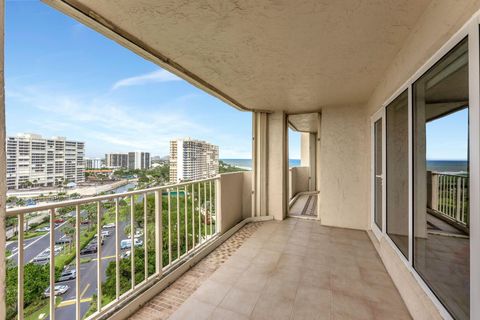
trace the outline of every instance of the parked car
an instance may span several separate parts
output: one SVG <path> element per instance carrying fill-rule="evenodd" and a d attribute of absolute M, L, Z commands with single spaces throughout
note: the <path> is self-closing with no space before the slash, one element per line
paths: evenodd
<path fill-rule="evenodd" d="M 72 238 L 66 235 L 63 235 L 62 237 L 56 240 L 55 244 L 70 244 L 72 242 Z"/>
<path fill-rule="evenodd" d="M 110 231 L 106 230 L 103 230 L 101 231 L 102 237 L 110 237 L 112 233 Z"/>
<path fill-rule="evenodd" d="M 101 228 L 104 229 L 110 229 L 115 228 L 115 223 L 108 223 L 110 224 L 106 224 Z"/>
<path fill-rule="evenodd" d="M 88 220 L 83 220 L 82 219 L 81 224 L 84 225 L 90 224 L 90 221 Z"/>
<path fill-rule="evenodd" d="M 67 285 L 55 285 L 54 288 L 54 295 L 56 296 L 65 294 L 69 289 L 69 286 Z M 50 287 L 48 287 L 44 292 L 44 296 L 46 297 L 50 297 Z"/>
<path fill-rule="evenodd" d="M 50 260 L 50 256 L 49 251 L 46 255 L 44 251 L 33 258 L 33 262 L 37 264 L 41 264 L 46 263 Z"/>
<path fill-rule="evenodd" d="M 95 234 L 93 239 L 92 239 L 91 243 L 95 243 L 99 242 L 97 240 L 97 234 Z M 105 239 L 105 238 L 102 234 L 101 236 L 101 245 L 104 245 Z"/>
<path fill-rule="evenodd" d="M 89 254 L 96 253 L 98 249 L 98 247 L 96 243 L 90 243 L 80 251 L 80 254 Z"/>
<path fill-rule="evenodd" d="M 70 269 L 72 270 L 65 269 L 61 274 L 58 280 L 59 282 L 71 280 L 76 278 L 76 270 L 74 269 Z"/>
<path fill-rule="evenodd" d="M 135 232 L 134 236 L 135 238 L 139 238 L 143 236 L 143 230 L 139 229 L 138 228 Z M 127 237 L 129 239 L 131 238 L 129 234 Z"/>
<path fill-rule="evenodd" d="M 121 259 L 127 258 L 131 256 L 131 252 L 129 249 L 128 251 L 122 252 L 120 256 Z"/>
<path fill-rule="evenodd" d="M 58 219 L 54 220 L 54 223 L 59 224 L 65 222 L 65 220 L 61 218 L 56 218 Z"/>
<path fill-rule="evenodd" d="M 39 232 L 48 232 L 50 231 L 50 227 L 47 226 L 45 227 L 38 228 L 34 231 Z"/>
<path fill-rule="evenodd" d="M 132 240 L 130 239 L 125 239 L 121 241 L 120 246 L 122 250 L 125 249 L 129 249 L 131 248 Z M 134 242 L 135 247 L 143 245 L 143 241 L 135 237 Z"/>

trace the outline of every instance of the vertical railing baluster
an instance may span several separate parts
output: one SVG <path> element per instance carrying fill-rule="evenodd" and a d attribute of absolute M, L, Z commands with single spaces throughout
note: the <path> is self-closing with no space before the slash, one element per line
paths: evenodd
<path fill-rule="evenodd" d="M 50 308 L 50 315 L 49 320 L 55 320 L 55 240 L 54 236 L 55 232 L 55 226 L 54 222 L 55 218 L 55 208 L 51 208 L 50 211 L 50 264 L 49 268 L 50 276 L 50 294 L 49 298 Z"/>
<path fill-rule="evenodd" d="M 119 245 L 120 241 L 119 236 L 119 227 L 120 229 L 119 220 L 119 202 L 118 198 L 115 198 L 115 253 L 116 275 L 116 285 L 115 283 L 116 291 L 116 299 L 118 300 L 120 296 L 120 250 Z"/>
<path fill-rule="evenodd" d="M 81 301 L 81 283 L 80 279 L 81 277 L 80 272 L 81 274 L 80 267 L 80 241 L 81 237 L 80 226 L 81 213 L 79 205 L 76 205 L 75 210 L 76 219 L 75 220 L 75 250 L 76 276 L 75 280 L 76 290 L 76 300 L 75 309 L 76 319 L 79 320 L 81 319 L 81 311 L 80 307 Z"/>
<path fill-rule="evenodd" d="M 102 253 L 101 255 L 102 249 L 102 238 L 101 229 L 102 231 L 101 224 L 102 219 L 101 208 L 101 202 L 97 200 L 97 311 L 100 312 L 102 307 L 102 272 L 101 274 L 102 266 L 102 259 L 101 261 Z"/>
<path fill-rule="evenodd" d="M 167 191 L 168 211 L 168 249 L 169 265 L 171 265 L 172 259 L 172 242 L 171 235 L 172 237 L 171 226 L 171 199 L 170 194 L 171 190 L 170 187 Z"/>
<path fill-rule="evenodd" d="M 212 207 L 212 182 L 210 179 L 209 184 L 209 205 L 210 229 L 210 236 L 214 235 L 213 234 L 213 230 Z"/>
<path fill-rule="evenodd" d="M 457 177 L 456 182 L 456 195 L 455 199 L 456 213 L 457 221 L 461 221 L 461 208 L 460 204 L 461 194 L 461 177 Z"/>
<path fill-rule="evenodd" d="M 17 264 L 18 266 L 17 297 L 18 308 L 17 317 L 18 320 L 23 320 L 24 316 L 24 225 L 25 227 L 24 218 L 24 213 L 18 215 L 17 223 L 18 225 L 18 234 L 17 249 L 18 257 L 17 255 L 18 260 Z"/>
<path fill-rule="evenodd" d="M 195 199 L 194 184 L 192 184 L 192 248 L 195 248 L 195 242 L 196 244 L 195 237 L 196 237 L 195 232 Z"/>
<path fill-rule="evenodd" d="M 135 216 L 135 210 L 134 195 L 131 195 L 130 200 L 130 215 L 131 225 L 130 231 L 131 237 L 131 255 L 130 253 L 131 261 L 131 271 L 132 279 L 131 284 L 132 284 L 131 288 L 134 289 L 136 284 L 135 281 L 135 227 L 134 223 L 135 219 L 134 214 Z"/>
<path fill-rule="evenodd" d="M 208 238 L 207 233 L 207 197 L 206 182 L 203 182 L 204 200 L 203 204 L 204 214 L 204 226 L 205 240 Z"/>
<path fill-rule="evenodd" d="M 156 272 L 160 277 L 162 273 L 163 257 L 163 237 L 162 226 L 163 222 L 162 220 L 163 216 L 162 199 L 162 191 L 157 190 L 155 193 L 155 231 L 156 237 L 155 245 L 156 259 Z"/>
<path fill-rule="evenodd" d="M 465 198 L 466 190 L 465 191 L 466 179 L 464 178 L 462 178 L 462 203 L 463 221 L 466 225 L 467 223 L 467 210 Z"/>
<path fill-rule="evenodd" d="M 187 185 L 185 185 L 184 188 L 184 206 L 185 224 L 184 222 L 185 228 L 185 255 L 188 251 L 188 247 L 189 249 L 188 242 L 188 206 L 187 202 L 188 200 Z"/>
<path fill-rule="evenodd" d="M 202 222 L 201 215 L 201 205 L 202 207 L 201 200 L 201 192 L 200 183 L 197 184 L 198 202 L 198 222 L 199 220 L 198 229 L 199 239 L 198 243 L 201 244 L 202 242 L 202 235 L 201 220 Z"/>
<path fill-rule="evenodd" d="M 147 248 L 148 244 L 147 233 L 147 198 L 148 194 L 146 192 L 144 195 L 144 264 L 145 276 L 145 280 L 147 280 L 148 276 L 148 252 Z"/>
<path fill-rule="evenodd" d="M 179 259 L 181 255 L 180 240 L 180 208 L 179 193 L 179 189 L 180 188 L 176 187 L 176 216 L 177 222 L 176 226 L 177 236 L 177 259 Z"/>

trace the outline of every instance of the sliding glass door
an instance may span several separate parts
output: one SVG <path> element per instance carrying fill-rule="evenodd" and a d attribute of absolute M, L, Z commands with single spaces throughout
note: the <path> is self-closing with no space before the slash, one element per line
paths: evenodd
<path fill-rule="evenodd" d="M 406 90 L 385 108 L 386 116 L 386 141 L 387 145 L 386 150 L 387 195 L 386 208 L 386 231 L 390 238 L 407 259 L 409 255 L 409 161 L 408 156 L 409 152 L 408 143 L 408 91 Z"/>
<path fill-rule="evenodd" d="M 470 266 L 469 183 L 469 143 L 468 139 L 469 123 L 468 43 L 466 38 L 454 48 L 413 84 L 413 167 L 414 256 L 413 263 L 415 269 L 446 308 L 457 319 L 469 319 Z"/>

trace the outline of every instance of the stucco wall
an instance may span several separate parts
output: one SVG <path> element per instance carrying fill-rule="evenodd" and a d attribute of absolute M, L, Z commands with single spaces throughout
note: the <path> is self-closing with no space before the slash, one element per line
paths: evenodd
<path fill-rule="evenodd" d="M 251 181 L 251 172 L 239 172 L 235 173 L 224 174 L 220 175 L 220 232 L 222 233 L 228 230 L 245 218 L 251 216 Z"/>
<path fill-rule="evenodd" d="M 4 1 L 0 0 L 0 125 L 1 123 L 0 132 L 0 248 L 5 248 L 5 221 L 6 199 L 6 165 L 5 142 L 5 107 L 4 84 Z M 0 319 L 4 319 L 6 311 L 5 302 L 5 254 L 5 250 L 0 250 Z"/>
<path fill-rule="evenodd" d="M 364 107 L 354 106 L 323 107 L 322 112 L 320 166 L 321 170 L 320 175 L 319 215 L 322 224 L 333 226 L 366 230 L 369 226 L 368 219 L 369 186 L 368 141 L 368 118 Z"/>
<path fill-rule="evenodd" d="M 309 191 L 309 167 L 294 167 L 290 169 L 289 183 L 290 187 L 289 194 L 289 199 L 292 199 L 297 193 L 302 192 Z"/>

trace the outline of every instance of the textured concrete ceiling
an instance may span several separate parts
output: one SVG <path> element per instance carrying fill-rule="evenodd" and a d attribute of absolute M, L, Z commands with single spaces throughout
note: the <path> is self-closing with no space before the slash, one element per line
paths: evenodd
<path fill-rule="evenodd" d="M 367 101 L 391 61 L 399 50 L 431 0 L 329 0 L 224 1 L 202 0 L 194 1 L 166 0 L 62 0 L 84 14 L 88 15 L 156 56 L 161 56 L 163 61 L 188 71 L 184 78 L 200 80 L 231 103 L 244 108 L 260 110 L 282 110 L 295 113 L 317 111 L 324 106 L 362 103 Z M 48 2 L 61 2 L 61 0 L 44 0 Z"/>
<path fill-rule="evenodd" d="M 304 113 L 300 114 L 293 114 L 288 116 L 288 120 L 290 128 L 296 131 L 304 132 L 317 133 L 319 126 L 319 113 Z"/>

